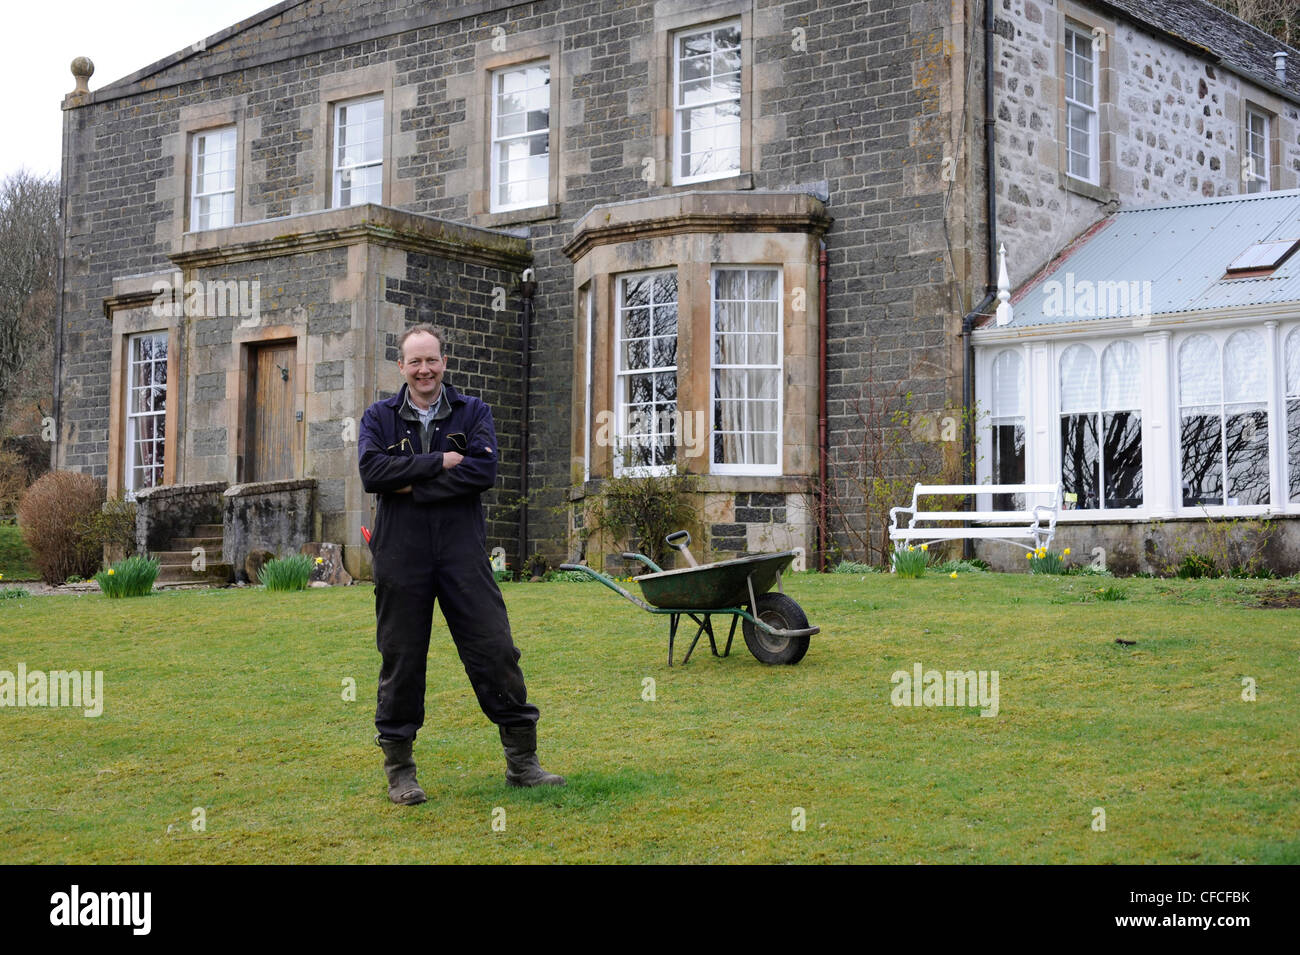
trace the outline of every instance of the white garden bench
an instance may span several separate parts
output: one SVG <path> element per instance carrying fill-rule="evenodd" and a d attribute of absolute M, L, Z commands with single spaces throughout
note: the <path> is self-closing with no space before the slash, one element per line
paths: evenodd
<path fill-rule="evenodd" d="M 914 545 L 949 540 L 976 539 L 1000 541 L 1022 547 L 1028 552 L 1049 546 L 1054 535 L 1061 488 L 1055 484 L 997 485 L 930 485 L 916 484 L 910 507 L 891 507 L 889 535 L 896 551 Z M 990 495 L 1023 495 L 1025 510 L 921 510 L 920 499 L 928 497 Z M 943 527 L 934 525 L 955 521 L 979 522 L 980 526 Z M 906 524 L 899 518 L 907 514 Z"/>

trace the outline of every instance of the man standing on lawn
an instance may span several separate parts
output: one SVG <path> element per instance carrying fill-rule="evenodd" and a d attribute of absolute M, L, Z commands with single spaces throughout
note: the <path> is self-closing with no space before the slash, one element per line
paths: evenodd
<path fill-rule="evenodd" d="M 434 605 L 438 602 L 483 713 L 498 726 L 507 762 L 506 783 L 515 786 L 564 785 L 564 778 L 541 769 L 536 753 L 537 706 L 530 704 L 501 593 L 492 574 L 486 550 L 486 525 L 479 494 L 495 485 L 499 453 L 491 410 L 481 399 L 460 394 L 445 381 L 444 337 L 441 331 L 424 323 L 407 329 L 399 344 L 398 366 L 406 382 L 396 396 L 370 405 L 362 420 L 359 442 L 359 469 L 365 491 L 379 495 L 371 544 L 375 585 L 378 648 L 382 656 L 375 723 L 392 801 L 404 805 L 423 803 L 427 797 L 417 781 L 412 745 L 424 721 L 426 666 Z"/>

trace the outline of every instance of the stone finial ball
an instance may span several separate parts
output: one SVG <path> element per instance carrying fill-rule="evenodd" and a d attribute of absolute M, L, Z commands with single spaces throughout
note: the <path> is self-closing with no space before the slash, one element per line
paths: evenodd
<path fill-rule="evenodd" d="M 80 56 L 74 59 L 71 64 L 71 71 L 74 76 L 79 78 L 83 77 L 88 78 L 93 75 L 95 68 L 93 63 L 88 57 Z"/>

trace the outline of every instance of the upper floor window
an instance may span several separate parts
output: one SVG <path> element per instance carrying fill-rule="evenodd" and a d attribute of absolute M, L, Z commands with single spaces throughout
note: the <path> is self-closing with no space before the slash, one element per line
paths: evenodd
<path fill-rule="evenodd" d="M 236 126 L 198 132 L 193 138 L 190 228 L 195 231 L 227 227 L 234 224 L 236 176 Z"/>
<path fill-rule="evenodd" d="M 616 425 L 615 472 L 670 473 L 676 460 L 677 402 L 678 283 L 675 271 L 626 275 L 619 279 L 616 332 Z"/>
<path fill-rule="evenodd" d="M 334 114 L 333 207 L 382 202 L 384 118 L 383 96 L 352 100 L 336 104 Z"/>
<path fill-rule="evenodd" d="M 1245 137 L 1242 178 L 1248 193 L 1267 192 L 1272 188 L 1270 182 L 1269 143 L 1270 123 L 1268 115 L 1255 109 L 1246 109 Z"/>
<path fill-rule="evenodd" d="M 542 205 L 547 203 L 549 188 L 550 67 L 544 63 L 501 70 L 492 75 L 491 211 L 495 212 Z"/>
<path fill-rule="evenodd" d="M 673 182 L 686 183 L 730 176 L 740 172 L 741 150 L 741 26 L 738 20 L 699 30 L 678 33 L 674 38 L 673 98 L 674 102 Z"/>
<path fill-rule="evenodd" d="M 1061 483 L 1064 493 L 1074 495 L 1073 506 L 1080 509 L 1141 507 L 1142 503 L 1142 436 L 1140 402 L 1140 358 L 1136 345 L 1122 341 L 1108 345 L 1102 355 L 1099 377 L 1097 357 L 1092 348 L 1083 343 L 1071 345 L 1060 354 Z"/>
<path fill-rule="evenodd" d="M 165 435 L 164 430 L 167 387 L 167 334 L 140 334 L 132 337 L 129 342 L 128 392 L 126 398 L 126 436 L 124 486 L 129 493 L 163 484 Z"/>
<path fill-rule="evenodd" d="M 1245 330 L 1231 334 L 1221 352 L 1217 340 L 1203 333 L 1190 336 L 1180 345 L 1178 361 L 1182 498 L 1183 506 L 1268 504 L 1270 500 L 1267 363 L 1264 339 L 1257 331 Z"/>
<path fill-rule="evenodd" d="M 712 441 L 713 445 L 712 470 L 718 473 L 781 474 L 781 276 L 777 269 L 717 268 L 712 275 Z"/>
<path fill-rule="evenodd" d="M 1067 25 L 1065 31 L 1065 70 L 1064 74 L 1066 153 L 1066 172 L 1073 177 L 1094 184 L 1099 182 L 1098 159 L 1097 58 L 1092 34 L 1082 29 Z"/>

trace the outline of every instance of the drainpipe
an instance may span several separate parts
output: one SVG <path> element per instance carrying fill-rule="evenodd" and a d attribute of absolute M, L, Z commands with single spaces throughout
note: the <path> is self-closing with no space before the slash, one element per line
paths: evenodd
<path fill-rule="evenodd" d="M 827 500 L 828 447 L 827 380 L 828 257 L 825 240 L 821 240 L 818 260 L 819 290 L 819 323 L 818 364 L 819 373 L 818 396 L 818 485 L 816 518 L 817 522 L 818 545 L 815 556 L 815 566 L 819 572 L 826 572 L 826 552 L 828 541 Z"/>
<path fill-rule="evenodd" d="M 965 410 L 965 482 L 975 484 L 975 466 L 974 455 L 975 439 L 973 415 L 974 394 L 972 333 L 975 321 L 996 298 L 997 284 L 996 243 L 996 169 L 994 85 L 994 20 L 992 0 L 985 0 L 983 24 L 984 40 L 984 109 L 985 159 L 987 279 L 985 297 L 963 318 L 961 331 L 963 360 L 963 406 Z M 968 560 L 974 556 L 973 540 L 963 539 L 963 557 Z M 967 510 L 973 509 L 973 500 L 967 500 Z"/>
<path fill-rule="evenodd" d="M 528 545 L 528 500 L 529 487 L 528 478 L 529 410 L 531 359 L 530 336 L 534 307 L 534 297 L 537 285 L 532 267 L 523 271 L 521 278 L 522 310 L 522 363 L 521 438 L 520 465 L 520 496 L 518 542 L 516 571 L 517 579 L 522 580 Z"/>

